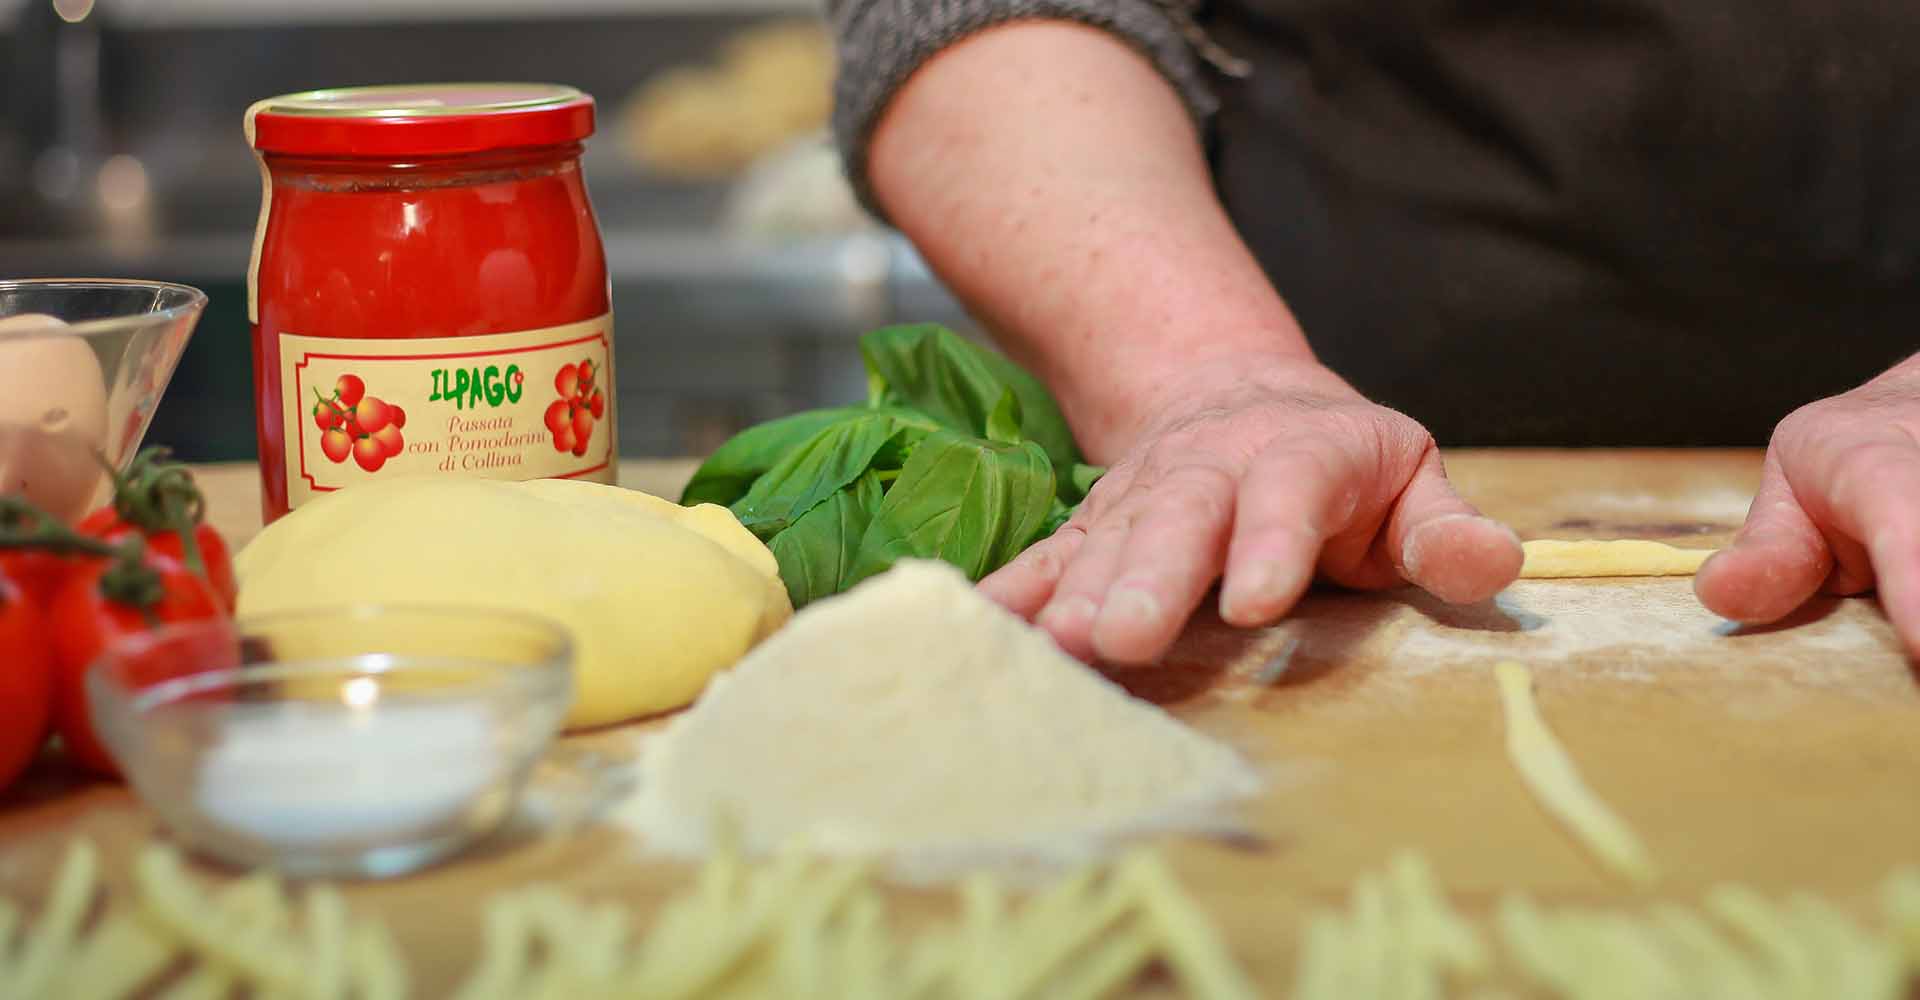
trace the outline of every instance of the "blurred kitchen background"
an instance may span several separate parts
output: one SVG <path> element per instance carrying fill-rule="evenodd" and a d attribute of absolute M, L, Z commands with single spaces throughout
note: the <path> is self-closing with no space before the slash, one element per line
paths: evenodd
<path fill-rule="evenodd" d="M 574 84 L 599 100 L 599 127 L 584 160 L 614 283 L 621 451 L 630 457 L 703 454 L 742 426 L 807 407 L 859 400 L 865 390 L 854 342 L 861 331 L 891 322 L 937 320 L 964 329 L 967 320 L 903 240 L 872 225 L 853 204 L 824 135 L 833 62 L 814 0 L 0 0 L 0 277 L 137 276 L 186 282 L 208 291 L 212 301 L 148 437 L 196 460 L 253 458 L 251 350 L 243 284 L 260 195 L 260 175 L 240 129 L 244 110 L 258 98 L 323 86 L 513 79 Z"/>

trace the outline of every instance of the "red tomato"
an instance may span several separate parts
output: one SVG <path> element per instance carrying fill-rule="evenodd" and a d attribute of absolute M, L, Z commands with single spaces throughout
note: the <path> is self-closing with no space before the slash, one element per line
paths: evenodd
<path fill-rule="evenodd" d="M 207 573 L 205 579 L 228 613 L 236 608 L 238 588 L 229 549 L 224 539 L 212 525 L 203 522 L 194 527 L 194 537 Z M 136 526 L 121 519 L 114 507 L 98 509 L 82 520 L 76 528 L 80 533 L 116 543 L 141 532 Z M 176 531 L 144 533 L 149 559 L 187 568 L 185 545 Z M 80 560 L 63 560 L 63 570 L 82 565 Z M 50 593 L 44 602 L 50 605 L 53 597 Z"/>
<path fill-rule="evenodd" d="M 379 431 L 372 435 L 372 439 L 380 445 L 386 457 L 390 458 L 399 455 L 404 448 L 404 440 L 398 426 L 390 423 Z"/>
<path fill-rule="evenodd" d="M 341 418 L 339 411 L 330 403 L 325 401 L 316 401 L 313 412 L 316 423 L 321 431 L 328 431 L 339 425 Z"/>
<path fill-rule="evenodd" d="M 141 564 L 158 576 L 159 600 L 144 609 L 115 601 L 103 591 L 103 580 L 116 561 L 96 558 L 88 560 L 67 577 L 57 592 L 49 617 L 54 653 L 54 719 L 68 753 L 82 765 L 101 774 L 118 775 L 114 761 L 95 736 L 88 711 L 85 683 L 86 672 L 112 643 L 160 624 L 225 618 L 221 604 L 207 583 L 172 560 L 149 555 Z"/>
<path fill-rule="evenodd" d="M 406 423 L 406 415 L 404 410 L 400 406 L 393 404 L 388 404 L 389 416 L 391 425 L 396 428 L 404 428 Z"/>
<path fill-rule="evenodd" d="M 381 444 L 374 438 L 370 436 L 361 438 L 354 443 L 353 450 L 354 459 L 359 466 L 369 473 L 376 472 L 383 466 L 386 459 L 386 453 Z"/>
<path fill-rule="evenodd" d="M 390 409 L 384 401 L 372 396 L 364 396 L 355 408 L 354 420 L 363 433 L 372 434 L 387 426 L 391 418 Z"/>
<path fill-rule="evenodd" d="M 53 649 L 42 605 L 31 592 L 0 576 L 0 792 L 10 785 L 28 767 L 44 740 L 52 711 L 54 662 Z"/>
<path fill-rule="evenodd" d="M 340 404 L 347 408 L 353 408 L 360 402 L 365 392 L 365 382 L 357 376 L 350 374 L 343 374 L 336 380 L 335 391 Z"/>
<path fill-rule="evenodd" d="M 567 452 L 573 449 L 576 442 L 571 426 L 567 426 L 555 432 L 553 439 L 555 450 L 559 452 Z"/>
<path fill-rule="evenodd" d="M 588 402 L 588 406 L 593 417 L 597 420 L 604 416 L 605 402 L 602 391 L 595 389 Z"/>
<path fill-rule="evenodd" d="M 324 432 L 321 441 L 321 446 L 324 454 L 333 462 L 344 462 L 353 448 L 353 437 L 344 429 L 337 427 Z"/>
<path fill-rule="evenodd" d="M 576 438 L 582 440 L 590 436 L 594 426 L 594 418 L 588 408 L 580 407 L 574 411 L 572 422 L 572 429 Z"/>
<path fill-rule="evenodd" d="M 555 387 L 562 399 L 571 399 L 575 394 L 577 389 L 579 376 L 577 367 L 572 364 L 566 364 L 561 367 L 556 375 L 555 382 Z"/>
<path fill-rule="evenodd" d="M 568 403 L 563 400 L 556 400 L 547 407 L 544 417 L 546 427 L 556 434 L 564 428 L 571 425 L 571 418 Z"/>
<path fill-rule="evenodd" d="M 589 358 L 579 363 L 577 370 L 579 382 L 583 394 L 593 386 L 594 366 Z"/>
<path fill-rule="evenodd" d="M 588 448 L 589 442 L 589 436 L 577 436 L 570 453 L 576 456 L 584 456 Z"/>
<path fill-rule="evenodd" d="M 14 583 L 31 596 L 42 609 L 49 603 L 60 582 L 76 562 L 69 557 L 38 549 L 14 549 L 0 552 L 0 575 Z"/>

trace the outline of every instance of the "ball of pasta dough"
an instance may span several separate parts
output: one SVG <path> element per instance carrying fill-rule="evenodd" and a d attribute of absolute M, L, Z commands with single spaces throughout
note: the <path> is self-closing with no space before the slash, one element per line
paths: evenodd
<path fill-rule="evenodd" d="M 573 727 L 600 725 L 670 710 L 692 702 L 714 673 L 729 666 L 793 614 L 772 553 L 723 508 L 704 505 L 690 508 L 615 486 L 560 480 L 517 482 L 423 476 L 367 484 L 317 498 L 267 527 L 236 557 L 240 616 L 354 603 L 453 604 L 522 609 L 566 625 L 575 643 L 575 700 L 566 722 Z"/>

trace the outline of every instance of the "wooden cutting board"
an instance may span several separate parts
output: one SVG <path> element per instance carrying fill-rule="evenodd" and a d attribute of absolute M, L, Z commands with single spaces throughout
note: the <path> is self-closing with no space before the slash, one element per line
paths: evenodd
<path fill-rule="evenodd" d="M 1375 595 L 1316 591 L 1291 620 L 1266 631 L 1238 632 L 1203 614 L 1162 667 L 1115 674 L 1128 687 L 1242 749 L 1268 773 L 1271 788 L 1245 812 L 1254 837 L 1239 845 L 1171 841 L 1168 854 L 1251 972 L 1275 996 L 1285 992 L 1298 922 L 1308 904 L 1334 900 L 1354 878 L 1404 848 L 1424 851 L 1455 898 L 1476 911 L 1511 889 L 1567 900 L 1629 899 L 1635 894 L 1607 877 L 1536 807 L 1505 760 L 1491 663 L 1513 657 L 1534 668 L 1542 711 L 1599 793 L 1640 830 L 1667 877 L 1652 893 L 1688 901 L 1721 880 L 1820 890 L 1863 911 L 1874 883 L 1895 865 L 1920 860 L 1920 685 L 1871 600 L 1820 600 L 1778 628 L 1735 629 L 1704 612 L 1683 580 L 1524 581 L 1485 605 L 1451 608 L 1410 590 Z M 1464 452 L 1449 456 L 1449 469 L 1463 494 L 1528 537 L 1653 537 L 1692 547 L 1721 545 L 1741 520 L 1758 478 L 1757 452 Z M 521 827 L 445 867 L 395 882 L 351 887 L 351 904 L 386 917 L 403 939 L 424 997 L 444 994 L 466 968 L 477 947 L 477 907 L 489 893 L 538 878 L 646 908 L 686 881 L 687 868 L 644 860 L 621 833 L 598 826 L 568 837 L 539 836 Z M 33 898 L 67 837 L 93 836 L 116 863 L 158 826 L 121 787 L 76 787 L 49 766 L 0 805 L 0 892 Z M 252 468 L 206 469 L 216 522 L 237 541 L 258 526 Z M 652 722 L 568 738 L 565 750 L 621 758 Z M 623 466 L 623 484 L 671 495 L 692 467 L 682 462 Z"/>

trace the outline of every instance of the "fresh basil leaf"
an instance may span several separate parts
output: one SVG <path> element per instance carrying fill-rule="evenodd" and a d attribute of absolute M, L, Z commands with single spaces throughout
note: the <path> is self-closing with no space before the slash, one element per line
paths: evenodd
<path fill-rule="evenodd" d="M 868 471 L 899 436 L 917 437 L 927 431 L 889 412 L 860 411 L 858 415 L 827 426 L 782 457 L 730 508 L 743 525 L 764 541 L 786 528 L 820 503 Z"/>
<path fill-rule="evenodd" d="M 861 340 L 861 350 L 869 375 L 870 399 L 874 405 L 903 405 L 925 413 L 946 428 L 977 437 L 986 436 L 986 423 L 1004 390 L 1011 389 L 1021 405 L 1021 437 L 1039 444 L 1056 467 L 1067 468 L 1080 458 L 1063 415 L 1042 382 L 1002 355 L 970 342 L 937 323 L 886 327 L 867 334 Z"/>
<path fill-rule="evenodd" d="M 861 406 L 806 411 L 751 427 L 729 439 L 702 464 L 682 493 L 680 501 L 684 506 L 707 502 L 730 507 L 747 494 L 754 481 L 771 469 L 781 458 L 828 426 L 870 412 Z"/>
<path fill-rule="evenodd" d="M 882 503 L 884 492 L 879 474 L 869 471 L 801 516 L 768 542 L 795 609 L 847 587 L 858 548 L 874 515 Z"/>
<path fill-rule="evenodd" d="M 1005 564 L 1035 539 L 1056 499 L 1052 464 L 1038 443 L 1002 444 L 941 430 L 920 441 L 868 526 L 846 586 L 886 570 L 901 558 L 939 558 L 957 567 L 975 581 Z"/>
<path fill-rule="evenodd" d="M 1076 505 L 1086 497 L 1097 482 L 1107 471 L 1105 467 L 1076 462 L 1072 466 L 1060 490 L 1063 500 L 1070 505 Z"/>
<path fill-rule="evenodd" d="M 1021 407 L 1018 398 L 1010 388 L 1003 389 L 1000 399 L 988 416 L 985 425 L 985 438 L 997 443 L 1012 444 L 1021 442 Z"/>
<path fill-rule="evenodd" d="M 1052 502 L 1036 540 L 1050 537 L 1054 534 L 1070 520 L 1076 508 L 1069 506 L 1056 497 Z"/>

